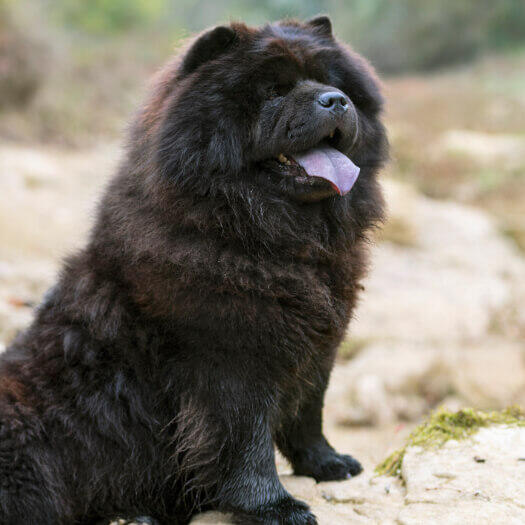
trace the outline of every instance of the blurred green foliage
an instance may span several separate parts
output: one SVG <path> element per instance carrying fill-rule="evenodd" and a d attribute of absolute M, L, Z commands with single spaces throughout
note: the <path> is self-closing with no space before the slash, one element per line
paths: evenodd
<path fill-rule="evenodd" d="M 57 0 L 51 3 L 51 8 L 59 23 L 93 34 L 107 34 L 116 33 L 128 30 L 157 21 L 166 4 L 166 0 Z"/>
<path fill-rule="evenodd" d="M 330 12 L 336 13 L 335 20 L 341 34 L 346 37 L 382 71 L 390 72 L 430 69 L 468 60 L 485 51 L 506 47 L 525 41 L 525 2 L 521 0 L 379 0 L 351 0 L 344 2 L 332 0 Z"/>
<path fill-rule="evenodd" d="M 519 0 L 257 0 L 39 0 L 48 4 L 57 21 L 67 28 L 93 35 L 112 35 L 155 28 L 159 32 L 176 34 L 194 32 L 211 25 L 235 19 L 255 24 L 290 16 L 304 18 L 323 12 L 331 15 L 338 35 L 351 43 L 374 63 L 378 69 L 388 72 L 429 69 L 467 60 L 484 51 L 509 46 L 525 40 L 525 0 Z"/>

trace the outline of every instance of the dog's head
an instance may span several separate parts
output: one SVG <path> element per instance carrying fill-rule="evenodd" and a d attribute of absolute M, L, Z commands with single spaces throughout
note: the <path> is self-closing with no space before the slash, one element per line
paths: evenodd
<path fill-rule="evenodd" d="M 255 29 L 239 24 L 216 27 L 198 36 L 182 55 L 162 73 L 155 92 L 143 116 L 142 131 L 153 137 L 157 167 L 161 173 L 181 186 L 202 193 L 218 187 L 221 182 L 239 179 L 296 200 L 315 201 L 348 193 L 357 182 L 360 169 L 362 176 L 380 166 L 386 155 L 386 136 L 379 119 L 382 101 L 375 75 L 365 61 L 334 38 L 329 18 L 322 16 L 304 23 L 283 21 Z"/>

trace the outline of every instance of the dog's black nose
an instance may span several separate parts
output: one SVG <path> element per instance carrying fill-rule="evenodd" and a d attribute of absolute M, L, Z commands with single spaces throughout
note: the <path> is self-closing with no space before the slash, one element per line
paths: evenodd
<path fill-rule="evenodd" d="M 341 114 L 345 113 L 348 109 L 348 101 L 346 97 L 342 94 L 338 92 L 332 91 L 334 92 L 327 92 L 320 94 L 317 100 L 320 105 L 330 111 L 337 114 Z"/>

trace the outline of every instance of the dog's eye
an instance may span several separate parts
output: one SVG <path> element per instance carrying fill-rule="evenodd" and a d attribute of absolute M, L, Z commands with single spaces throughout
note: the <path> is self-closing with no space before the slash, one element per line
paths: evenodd
<path fill-rule="evenodd" d="M 293 83 L 275 83 L 277 84 L 272 84 L 269 88 L 269 97 L 271 98 L 275 98 L 280 96 L 284 96 L 290 92 L 293 87 Z"/>

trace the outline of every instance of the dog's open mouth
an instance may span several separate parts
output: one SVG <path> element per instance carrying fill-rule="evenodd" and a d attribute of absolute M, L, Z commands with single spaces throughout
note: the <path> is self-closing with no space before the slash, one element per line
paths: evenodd
<path fill-rule="evenodd" d="M 334 147 L 338 139 L 337 135 L 339 131 L 335 129 L 329 136 L 316 146 L 305 151 L 293 155 L 285 155 L 282 153 L 277 157 L 278 163 L 290 166 L 300 166 L 306 173 L 310 177 L 315 177 L 323 179 L 329 182 L 337 193 L 341 196 L 349 192 L 357 180 L 360 170 L 349 158 Z"/>

